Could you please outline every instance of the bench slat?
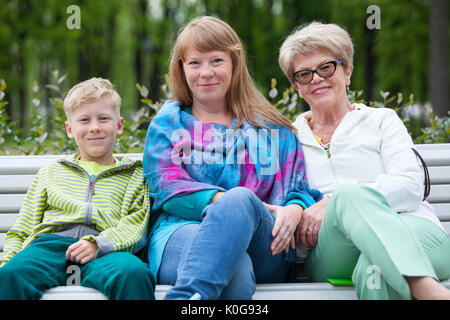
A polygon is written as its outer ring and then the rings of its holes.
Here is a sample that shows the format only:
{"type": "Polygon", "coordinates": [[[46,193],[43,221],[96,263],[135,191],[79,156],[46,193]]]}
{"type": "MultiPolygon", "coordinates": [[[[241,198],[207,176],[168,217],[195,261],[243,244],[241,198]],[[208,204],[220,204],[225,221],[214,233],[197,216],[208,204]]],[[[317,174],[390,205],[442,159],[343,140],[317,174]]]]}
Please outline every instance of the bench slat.
{"type": "MultiPolygon", "coordinates": [[[[3,247],[4,241],[6,237],[6,232],[4,233],[0,233],[0,253],[4,252],[3,251],[3,247]]],[[[446,230],[447,234],[450,234],[450,222],[443,222],[444,229],[446,230]]]]}
{"type": "MultiPolygon", "coordinates": [[[[255,293],[253,297],[254,300],[343,300],[353,300],[357,299],[354,287],[333,286],[328,283],[285,283],[283,284],[257,284],[255,293]]],[[[57,287],[47,290],[42,298],[44,300],[68,300],[102,300],[106,298],[103,294],[96,290],[84,287],[70,286],[72,287],[57,287]]],[[[157,285],[155,288],[155,296],[157,300],[161,300],[172,286],[168,285],[157,285]]],[[[441,282],[445,287],[450,288],[450,280],[441,282]]]]}
{"type": "Polygon", "coordinates": [[[28,174],[36,174],[39,169],[43,166],[58,159],[69,156],[53,155],[45,155],[41,156],[20,156],[0,157],[0,174],[3,175],[28,174]]]}
{"type": "MultiPolygon", "coordinates": [[[[5,232],[11,228],[15,220],[20,209],[20,206],[23,201],[24,195],[0,195],[0,232],[5,232]],[[6,198],[9,201],[10,205],[6,205],[6,198]],[[10,203],[13,199],[14,204],[10,203]],[[12,209],[14,210],[7,210],[12,209]]],[[[437,215],[441,221],[446,222],[450,222],[450,203],[435,203],[431,205],[433,206],[437,215]]]]}
{"type": "Polygon", "coordinates": [[[25,194],[0,194],[0,214],[5,213],[18,213],[25,197],[25,194]]]}
{"type": "MultiPolygon", "coordinates": [[[[0,186],[0,194],[25,193],[32,182],[34,178],[35,174],[17,174],[13,175],[6,175],[0,176],[1,181],[0,186]]],[[[429,167],[429,169],[431,184],[450,184],[450,166],[445,167],[429,167]]]]}
{"type": "MultiPolygon", "coordinates": [[[[39,168],[46,164],[61,158],[69,158],[71,155],[40,155],[36,156],[0,156],[0,175],[19,174],[35,174],[39,168]]],[[[450,166],[450,144],[434,144],[432,145],[416,145],[417,150],[418,149],[428,166],[450,166]]],[[[134,160],[142,160],[142,153],[135,153],[133,154],[115,154],[115,156],[126,156],[134,160]]]]}
{"type": "Polygon", "coordinates": [[[429,172],[430,176],[430,180],[431,184],[450,184],[450,166],[437,166],[433,167],[428,167],[429,172]]]}
{"type": "Polygon", "coordinates": [[[102,293],[96,289],[79,286],[57,286],[59,287],[54,287],[45,291],[43,296],[42,296],[41,300],[108,300],[108,298],[102,293]]]}
{"type": "Polygon", "coordinates": [[[29,186],[31,185],[35,175],[4,175],[0,177],[2,182],[0,185],[0,194],[14,194],[26,193],[29,186]]]}
{"type": "Polygon", "coordinates": [[[439,217],[440,221],[446,222],[450,222],[450,203],[436,203],[431,205],[434,207],[436,215],[439,217]]]}
{"type": "MultiPolygon", "coordinates": [[[[35,156],[0,156],[0,175],[30,174],[36,174],[39,169],[44,165],[52,162],[59,159],[64,158],[70,158],[70,155],[39,155],[35,156]]],[[[133,154],[115,154],[115,156],[120,157],[125,156],[133,160],[142,160],[142,153],[135,153],[133,154]]]]}
{"type": "Polygon", "coordinates": [[[0,233],[7,232],[13,225],[18,215],[17,213],[0,213],[0,233]]]}
{"type": "Polygon", "coordinates": [[[422,144],[420,145],[415,145],[416,148],[420,153],[428,166],[450,166],[450,144],[422,144]]]}
{"type": "MultiPolygon", "coordinates": [[[[435,212],[437,216],[438,216],[441,221],[450,221],[450,203],[436,203],[431,205],[435,208],[435,212]]],[[[0,232],[2,232],[3,228],[7,228],[9,229],[13,224],[18,214],[18,212],[1,212],[0,215],[0,232]]]]}
{"type": "MultiPolygon", "coordinates": [[[[19,212],[24,198],[26,194],[0,194],[0,212],[19,212]]],[[[443,185],[431,185],[431,191],[430,195],[427,200],[431,203],[450,203],[450,184],[443,185]]]]}
{"type": "Polygon", "coordinates": [[[450,151],[450,145],[447,143],[433,143],[431,144],[416,144],[415,147],[419,152],[427,152],[432,151],[436,152],[445,151],[450,151]]]}
{"type": "Polygon", "coordinates": [[[3,252],[4,245],[4,241],[6,237],[6,233],[0,233],[0,252],[3,252]]]}
{"type": "Polygon", "coordinates": [[[450,201],[450,184],[446,184],[442,185],[431,185],[431,189],[429,197],[427,199],[428,202],[433,203],[449,203],[450,201]]]}

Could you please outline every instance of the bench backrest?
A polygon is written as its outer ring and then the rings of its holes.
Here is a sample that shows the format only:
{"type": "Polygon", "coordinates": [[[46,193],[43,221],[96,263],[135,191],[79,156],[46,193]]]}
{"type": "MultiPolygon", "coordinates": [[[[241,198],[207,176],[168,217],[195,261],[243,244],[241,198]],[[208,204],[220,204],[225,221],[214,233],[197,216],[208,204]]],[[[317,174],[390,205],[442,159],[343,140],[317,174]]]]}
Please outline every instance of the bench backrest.
{"type": "MultiPolygon", "coordinates": [[[[38,170],[44,165],[57,159],[70,156],[52,155],[47,155],[43,156],[0,156],[0,258],[3,250],[3,243],[7,232],[11,227],[16,219],[27,190],[38,170]]],[[[417,145],[416,147],[419,151],[427,164],[430,173],[431,185],[431,192],[428,201],[433,205],[439,218],[443,223],[446,230],[450,235],[450,144],[432,144],[430,145],[417,145]]],[[[127,156],[133,159],[141,159],[142,154],[127,154],[127,156]]]]}

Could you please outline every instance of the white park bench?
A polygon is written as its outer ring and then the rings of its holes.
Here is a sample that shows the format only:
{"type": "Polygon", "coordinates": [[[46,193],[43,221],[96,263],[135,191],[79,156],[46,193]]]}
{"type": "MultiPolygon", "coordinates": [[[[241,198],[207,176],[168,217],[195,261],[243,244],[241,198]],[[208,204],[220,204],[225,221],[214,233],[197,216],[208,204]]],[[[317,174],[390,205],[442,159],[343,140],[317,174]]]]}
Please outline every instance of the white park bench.
{"type": "MultiPolygon", "coordinates": [[[[69,156],[51,155],[41,156],[0,156],[0,259],[3,254],[3,245],[6,234],[13,224],[17,216],[27,190],[38,170],[44,165],[59,158],[69,156]]],[[[428,200],[434,207],[448,234],[450,234],[450,144],[416,145],[427,165],[430,173],[431,185],[431,192],[428,200]]],[[[320,299],[356,299],[355,289],[350,286],[334,286],[329,283],[296,282],[296,283],[262,284],[258,284],[254,298],[259,300],[320,299]]],[[[75,286],[61,286],[47,290],[41,299],[61,299],[85,300],[108,299],[103,294],[94,289],[75,286]]],[[[170,286],[164,285],[156,285],[156,298],[161,299],[170,286]]],[[[142,154],[126,154],[133,159],[141,159],[142,154]]],[[[450,290],[450,279],[442,283],[450,290]]],[[[308,281],[299,276],[298,281],[308,281]]],[[[296,267],[301,268],[302,264],[298,262],[296,267]]]]}

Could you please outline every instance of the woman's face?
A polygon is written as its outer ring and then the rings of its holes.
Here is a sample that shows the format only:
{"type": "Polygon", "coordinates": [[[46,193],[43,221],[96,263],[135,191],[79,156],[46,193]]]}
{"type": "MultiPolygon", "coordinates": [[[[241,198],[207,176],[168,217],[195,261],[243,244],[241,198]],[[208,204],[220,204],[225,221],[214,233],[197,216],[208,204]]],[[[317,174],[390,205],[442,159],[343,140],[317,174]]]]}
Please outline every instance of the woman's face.
{"type": "Polygon", "coordinates": [[[216,51],[218,50],[203,52],[199,51],[193,47],[189,47],[185,53],[185,58],[183,62],[183,68],[187,82],[193,96],[193,104],[200,103],[206,105],[212,103],[226,104],[226,95],[231,83],[233,68],[231,54],[227,51],[216,51]]]}
{"type": "MultiPolygon", "coordinates": [[[[299,94],[311,107],[323,108],[336,105],[337,103],[341,104],[347,101],[346,86],[350,85],[350,79],[353,66],[345,66],[342,64],[336,64],[336,70],[332,76],[328,78],[323,78],[316,73],[313,73],[313,77],[310,83],[306,84],[300,84],[295,81],[295,86],[299,94]]],[[[321,65],[326,62],[339,60],[328,50],[323,49],[319,49],[307,55],[297,55],[294,59],[293,67],[293,72],[304,70],[315,70],[321,65]]]]}

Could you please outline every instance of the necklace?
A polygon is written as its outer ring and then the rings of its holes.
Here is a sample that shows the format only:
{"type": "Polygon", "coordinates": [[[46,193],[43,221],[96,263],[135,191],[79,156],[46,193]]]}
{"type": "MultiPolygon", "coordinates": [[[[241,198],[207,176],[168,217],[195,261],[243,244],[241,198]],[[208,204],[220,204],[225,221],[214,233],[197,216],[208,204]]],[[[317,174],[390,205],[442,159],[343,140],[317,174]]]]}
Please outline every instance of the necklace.
{"type": "Polygon", "coordinates": [[[326,154],[330,154],[330,142],[326,144],[323,144],[320,139],[319,143],[322,148],[328,153],[326,154]]]}
{"type": "Polygon", "coordinates": [[[325,144],[322,142],[322,138],[313,133],[316,139],[322,148],[328,153],[329,153],[330,149],[330,145],[331,141],[325,144]]]}
{"type": "MultiPolygon", "coordinates": [[[[325,144],[322,142],[322,138],[318,136],[313,132],[313,134],[316,139],[320,145],[326,152],[328,157],[330,158],[331,156],[330,150],[331,138],[329,142],[325,144]]],[[[306,118],[308,122],[308,124],[312,132],[313,125],[312,122],[312,117],[310,116],[306,118]]],[[[348,112],[350,112],[354,110],[355,108],[354,106],[350,105],[350,107],[348,110],[348,112]]],[[[335,129],[336,131],[336,128],[334,128],[333,133],[335,129]]],[[[337,125],[336,126],[337,128],[337,125]]]]}

